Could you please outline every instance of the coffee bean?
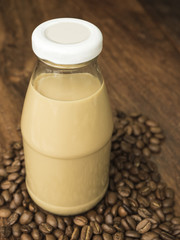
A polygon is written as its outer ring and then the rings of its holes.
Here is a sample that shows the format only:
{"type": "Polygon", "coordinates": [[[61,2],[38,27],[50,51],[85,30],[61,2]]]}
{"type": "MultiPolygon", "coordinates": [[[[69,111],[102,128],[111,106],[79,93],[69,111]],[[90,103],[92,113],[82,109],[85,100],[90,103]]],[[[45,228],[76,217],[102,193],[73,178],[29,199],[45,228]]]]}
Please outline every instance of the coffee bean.
{"type": "Polygon", "coordinates": [[[105,232],[104,234],[103,232],[103,240],[113,240],[112,236],[109,234],[105,232]]]}
{"type": "MultiPolygon", "coordinates": [[[[61,217],[59,217],[57,218],[58,228],[64,231],[65,229],[65,224],[61,217]]],[[[35,214],[35,216],[36,216],[36,215],[35,214]]]]}
{"type": "Polygon", "coordinates": [[[88,223],[88,219],[84,216],[76,216],[73,220],[76,225],[81,227],[87,224],[88,223]]]}
{"type": "Polygon", "coordinates": [[[35,203],[31,202],[30,201],[28,208],[29,206],[29,209],[31,212],[36,213],[38,209],[35,203]]]}
{"type": "Polygon", "coordinates": [[[173,217],[171,221],[174,225],[175,224],[179,225],[180,223],[180,217],[173,217]]]}
{"type": "Polygon", "coordinates": [[[4,198],[0,195],[0,206],[3,206],[5,202],[4,198]]]}
{"type": "Polygon", "coordinates": [[[15,193],[13,197],[14,197],[14,201],[16,205],[16,206],[20,206],[22,202],[23,198],[23,195],[20,193],[15,193]]]}
{"type": "Polygon", "coordinates": [[[1,226],[0,229],[0,235],[1,239],[6,239],[10,237],[11,233],[11,227],[7,226],[1,226]]]}
{"type": "Polygon", "coordinates": [[[21,236],[21,240],[33,240],[31,236],[29,234],[23,233],[21,236]]]}
{"type": "Polygon", "coordinates": [[[112,205],[116,204],[117,200],[117,193],[113,192],[108,192],[107,199],[107,200],[110,205],[112,205]]]}
{"type": "Polygon", "coordinates": [[[162,132],[161,128],[159,127],[150,127],[150,131],[155,134],[158,134],[162,132]]]}
{"type": "Polygon", "coordinates": [[[151,154],[149,149],[146,147],[144,148],[143,148],[142,152],[144,156],[149,157],[150,157],[150,153],[151,154]]]}
{"type": "Polygon", "coordinates": [[[55,236],[54,236],[51,234],[47,234],[46,236],[46,240],[56,240],[55,236]]]}
{"type": "Polygon", "coordinates": [[[124,236],[123,232],[116,232],[113,236],[113,240],[124,240],[124,236]]]}
{"type": "Polygon", "coordinates": [[[121,224],[125,230],[131,230],[131,228],[128,223],[126,219],[124,218],[122,219],[121,220],[121,224]]]}
{"type": "Polygon", "coordinates": [[[154,210],[159,209],[157,208],[161,208],[161,204],[162,205],[160,201],[156,199],[152,200],[150,203],[150,207],[154,210]]]}
{"type": "Polygon", "coordinates": [[[104,217],[103,216],[99,214],[99,215],[96,216],[96,221],[101,224],[104,220],[104,217]]]}
{"type": "Polygon", "coordinates": [[[35,221],[39,226],[42,222],[43,224],[46,220],[45,214],[41,212],[37,212],[35,215],[35,221]]]}
{"type": "Polygon", "coordinates": [[[150,187],[146,185],[147,186],[142,187],[139,191],[139,192],[142,196],[146,196],[150,194],[151,190],[151,188],[150,187]]]}
{"type": "Polygon", "coordinates": [[[148,146],[151,151],[155,153],[158,153],[160,150],[160,146],[156,144],[149,144],[149,146],[148,146]]]}
{"type": "Polygon", "coordinates": [[[127,212],[124,208],[125,207],[121,206],[118,208],[118,213],[120,217],[124,217],[127,216],[128,213],[127,212]]]}
{"type": "Polygon", "coordinates": [[[174,200],[170,198],[168,199],[163,200],[163,207],[172,207],[174,204],[174,200]]]}
{"type": "Polygon", "coordinates": [[[146,218],[153,216],[152,215],[150,211],[145,208],[139,208],[138,211],[138,213],[141,217],[146,218]]]}
{"type": "Polygon", "coordinates": [[[65,223],[67,226],[72,224],[72,218],[70,217],[64,217],[63,219],[65,223]]]}
{"type": "Polygon", "coordinates": [[[163,240],[172,240],[176,238],[172,235],[166,232],[162,231],[161,230],[160,235],[163,240]]]}
{"type": "Polygon", "coordinates": [[[21,232],[21,225],[18,223],[17,223],[12,226],[12,230],[13,236],[18,238],[19,236],[20,238],[21,232]]]}
{"type": "Polygon", "coordinates": [[[30,223],[33,217],[33,214],[31,212],[27,211],[25,211],[21,216],[19,220],[20,224],[26,224],[30,223]]]}
{"type": "Polygon", "coordinates": [[[42,236],[39,230],[35,228],[36,229],[33,229],[31,234],[34,240],[41,240],[42,238],[42,236]]]}
{"type": "Polygon", "coordinates": [[[106,215],[105,218],[105,223],[111,225],[113,224],[113,218],[112,213],[111,215],[110,213],[106,215]]]}
{"type": "Polygon", "coordinates": [[[145,198],[139,194],[138,193],[137,200],[140,205],[140,206],[145,207],[149,207],[149,203],[150,204],[148,200],[148,199],[145,198]]]}
{"type": "Polygon", "coordinates": [[[130,216],[126,216],[126,220],[131,229],[135,230],[136,228],[136,221],[130,216]]]}
{"type": "Polygon", "coordinates": [[[71,239],[72,240],[78,240],[80,232],[78,227],[75,227],[72,234],[71,239]]]}
{"type": "Polygon", "coordinates": [[[154,232],[150,231],[145,233],[144,233],[141,238],[143,240],[152,240],[159,239],[158,236],[158,234],[154,232]]]}
{"type": "Polygon", "coordinates": [[[65,233],[68,237],[72,237],[71,236],[73,232],[73,230],[72,226],[68,225],[66,228],[65,233]]]}
{"type": "Polygon", "coordinates": [[[136,238],[140,238],[140,235],[137,231],[129,230],[125,232],[125,236],[127,237],[136,238]]]}
{"type": "Polygon", "coordinates": [[[12,225],[16,223],[19,217],[19,215],[15,212],[11,214],[7,220],[7,224],[11,226],[12,225]]]}
{"type": "Polygon", "coordinates": [[[5,169],[4,168],[0,168],[0,177],[7,177],[7,173],[5,169]]]}
{"type": "Polygon", "coordinates": [[[97,214],[95,210],[91,210],[89,211],[88,211],[86,215],[87,217],[90,221],[95,221],[96,216],[97,214]]]}
{"type": "Polygon", "coordinates": [[[136,231],[137,231],[141,234],[143,234],[149,231],[151,227],[151,222],[147,219],[142,220],[141,223],[140,221],[136,227],[136,231]]]}
{"type": "Polygon", "coordinates": [[[11,214],[11,211],[9,209],[5,208],[1,208],[0,211],[0,217],[4,218],[8,218],[11,214]]]}
{"type": "Polygon", "coordinates": [[[10,188],[12,184],[10,181],[6,180],[2,182],[1,185],[1,189],[6,190],[10,188]]]}
{"type": "Polygon", "coordinates": [[[173,189],[169,188],[166,188],[165,193],[166,197],[169,198],[173,199],[174,197],[174,193],[173,189]]]}
{"type": "Polygon", "coordinates": [[[42,233],[47,234],[51,233],[53,229],[53,228],[50,224],[46,223],[42,223],[39,225],[39,229],[42,233]]]}
{"type": "Polygon", "coordinates": [[[102,236],[100,235],[94,235],[92,239],[93,240],[103,240],[102,236]]]}
{"type": "Polygon", "coordinates": [[[102,224],[102,228],[106,233],[113,234],[116,232],[116,229],[112,226],[106,224],[102,224]]]}
{"type": "Polygon", "coordinates": [[[93,232],[92,227],[87,225],[84,225],[82,228],[80,238],[82,240],[90,240],[92,236],[93,232]]]}
{"type": "Polygon", "coordinates": [[[90,222],[90,226],[91,226],[94,234],[101,234],[102,233],[102,229],[99,223],[95,221],[94,222],[90,222]]]}
{"type": "Polygon", "coordinates": [[[52,226],[52,227],[57,228],[58,224],[56,219],[52,214],[48,214],[46,220],[46,222],[52,226]]]}

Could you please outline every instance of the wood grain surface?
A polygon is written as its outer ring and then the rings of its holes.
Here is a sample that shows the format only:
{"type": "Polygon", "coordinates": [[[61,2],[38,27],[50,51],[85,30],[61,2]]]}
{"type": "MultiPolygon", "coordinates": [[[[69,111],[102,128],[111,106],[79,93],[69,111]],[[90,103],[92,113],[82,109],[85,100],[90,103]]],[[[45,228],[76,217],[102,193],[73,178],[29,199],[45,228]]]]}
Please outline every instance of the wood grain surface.
{"type": "Polygon", "coordinates": [[[31,49],[31,35],[34,28],[43,21],[59,17],[71,17],[80,18],[90,21],[96,25],[102,30],[104,37],[104,48],[99,60],[108,89],[112,106],[128,113],[136,111],[143,113],[149,117],[159,122],[165,133],[166,139],[161,153],[153,158],[157,163],[163,180],[176,191],[176,213],[180,215],[180,104],[180,1],[176,0],[153,0],[149,1],[143,0],[128,0],[124,1],[116,0],[105,0],[101,1],[93,0],[53,0],[49,1],[43,0],[1,0],[0,3],[0,143],[2,152],[12,140],[14,141],[19,139],[19,135],[16,129],[20,121],[22,107],[27,87],[31,73],[36,62],[36,58],[31,49]]]}

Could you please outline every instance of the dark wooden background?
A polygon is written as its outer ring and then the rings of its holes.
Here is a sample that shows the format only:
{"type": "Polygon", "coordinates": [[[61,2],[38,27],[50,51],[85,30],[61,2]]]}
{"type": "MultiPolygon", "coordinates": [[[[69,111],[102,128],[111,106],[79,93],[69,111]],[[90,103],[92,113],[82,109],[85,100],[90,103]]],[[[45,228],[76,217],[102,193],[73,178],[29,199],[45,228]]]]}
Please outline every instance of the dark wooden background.
{"type": "Polygon", "coordinates": [[[136,111],[140,112],[159,122],[164,130],[166,137],[161,154],[154,156],[163,179],[169,186],[174,188],[176,192],[176,210],[180,216],[180,103],[180,0],[109,0],[53,0],[49,1],[45,0],[1,0],[0,3],[0,142],[1,152],[8,145],[10,141],[20,139],[16,129],[20,119],[24,99],[28,83],[36,58],[31,49],[31,34],[33,30],[37,25],[46,20],[59,17],[72,17],[85,19],[95,24],[102,30],[104,37],[104,49],[99,59],[104,76],[107,84],[112,105],[128,113],[136,111]]]}

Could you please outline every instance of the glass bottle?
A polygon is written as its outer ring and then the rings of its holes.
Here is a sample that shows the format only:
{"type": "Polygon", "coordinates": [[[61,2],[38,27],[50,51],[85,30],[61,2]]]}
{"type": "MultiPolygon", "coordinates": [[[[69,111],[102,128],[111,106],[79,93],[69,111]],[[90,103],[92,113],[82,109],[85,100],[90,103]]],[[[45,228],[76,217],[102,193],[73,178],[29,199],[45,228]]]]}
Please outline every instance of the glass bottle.
{"type": "Polygon", "coordinates": [[[28,191],[33,200],[41,207],[46,210],[55,214],[68,215],[78,214],[87,211],[98,203],[104,195],[108,186],[109,164],[110,158],[111,138],[113,127],[111,110],[105,84],[97,62],[97,57],[101,51],[102,47],[102,35],[99,29],[91,23],[79,19],[67,18],[61,18],[48,21],[41,24],[34,31],[32,37],[33,50],[39,59],[32,75],[25,98],[22,115],[21,124],[25,156],[26,178],[26,183],[28,191]]]}

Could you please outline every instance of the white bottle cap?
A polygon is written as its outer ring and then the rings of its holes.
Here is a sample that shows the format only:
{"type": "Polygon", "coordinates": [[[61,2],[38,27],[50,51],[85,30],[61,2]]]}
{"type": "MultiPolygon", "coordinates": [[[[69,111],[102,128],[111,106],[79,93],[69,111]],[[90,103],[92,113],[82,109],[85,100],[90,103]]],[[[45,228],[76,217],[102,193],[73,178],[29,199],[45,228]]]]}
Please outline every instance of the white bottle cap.
{"type": "Polygon", "coordinates": [[[77,64],[89,61],[99,55],[102,49],[102,34],[100,30],[94,25],[86,21],[80,19],[72,18],[59,18],[51,20],[45,22],[36,27],[32,35],[32,47],[34,52],[38,57],[42,59],[47,60],[56,64],[62,64],[66,65],[73,64],[77,64]]]}

